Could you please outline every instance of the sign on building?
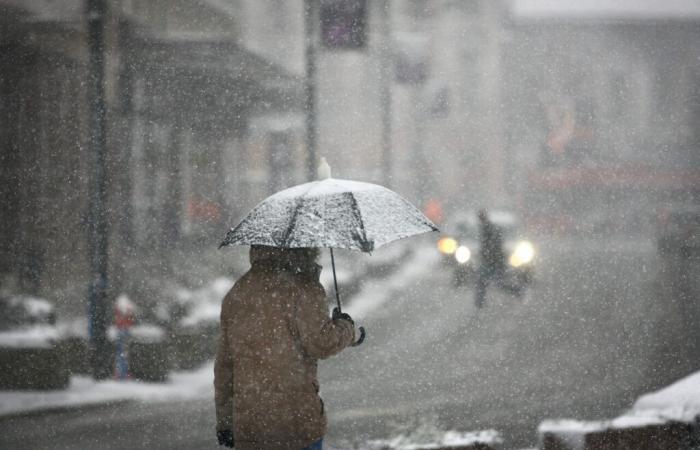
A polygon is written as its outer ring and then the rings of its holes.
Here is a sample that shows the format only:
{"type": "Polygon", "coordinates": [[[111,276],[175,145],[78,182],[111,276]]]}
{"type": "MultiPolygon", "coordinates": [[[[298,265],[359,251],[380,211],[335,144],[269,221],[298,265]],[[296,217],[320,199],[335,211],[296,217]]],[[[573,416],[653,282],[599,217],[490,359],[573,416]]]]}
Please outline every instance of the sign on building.
{"type": "Polygon", "coordinates": [[[320,14],[321,28],[321,42],[324,47],[330,49],[361,49],[366,46],[367,36],[367,0],[321,0],[320,14]]]}

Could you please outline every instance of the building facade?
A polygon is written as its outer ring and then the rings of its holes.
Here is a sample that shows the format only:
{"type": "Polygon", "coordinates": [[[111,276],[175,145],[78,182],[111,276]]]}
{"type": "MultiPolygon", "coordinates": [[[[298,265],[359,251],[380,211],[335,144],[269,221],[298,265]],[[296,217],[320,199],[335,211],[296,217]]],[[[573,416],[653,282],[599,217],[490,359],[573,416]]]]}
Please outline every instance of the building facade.
{"type": "MultiPolygon", "coordinates": [[[[245,173],[249,159],[255,159],[253,121],[297,112],[303,102],[301,80],[273,62],[246,49],[241,43],[237,17],[229,15],[214,3],[126,1],[109,1],[105,29],[105,88],[107,127],[107,171],[110,289],[114,296],[123,290],[148,294],[177,277],[175,272],[188,273],[202,261],[195,250],[186,265],[178,260],[187,249],[216,248],[218,238],[247,205],[245,173]]],[[[88,146],[87,48],[85,2],[69,0],[60,2],[0,0],[2,50],[0,58],[0,170],[3,219],[0,229],[1,289],[47,296],[73,312],[82,311],[87,288],[88,266],[88,202],[93,183],[92,157],[88,146]]]]}

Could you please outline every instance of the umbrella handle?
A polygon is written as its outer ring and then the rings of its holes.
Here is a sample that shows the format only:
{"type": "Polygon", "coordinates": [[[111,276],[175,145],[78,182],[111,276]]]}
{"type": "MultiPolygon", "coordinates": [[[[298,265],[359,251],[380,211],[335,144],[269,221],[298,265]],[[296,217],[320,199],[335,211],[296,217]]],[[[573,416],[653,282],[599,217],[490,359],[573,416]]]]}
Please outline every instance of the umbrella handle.
{"type": "MultiPolygon", "coordinates": [[[[337,308],[338,312],[341,312],[341,306],[336,274],[335,263],[334,258],[333,249],[331,246],[330,251],[331,259],[335,291],[337,304],[337,308]]],[[[349,345],[354,347],[358,346],[364,342],[366,335],[365,328],[361,326],[358,328],[360,332],[360,336],[357,341],[356,341],[349,345]]]]}
{"type": "Polygon", "coordinates": [[[366,335],[365,328],[361,326],[358,328],[360,332],[360,337],[358,338],[359,339],[350,345],[354,347],[357,346],[358,346],[364,342],[366,335]]]}

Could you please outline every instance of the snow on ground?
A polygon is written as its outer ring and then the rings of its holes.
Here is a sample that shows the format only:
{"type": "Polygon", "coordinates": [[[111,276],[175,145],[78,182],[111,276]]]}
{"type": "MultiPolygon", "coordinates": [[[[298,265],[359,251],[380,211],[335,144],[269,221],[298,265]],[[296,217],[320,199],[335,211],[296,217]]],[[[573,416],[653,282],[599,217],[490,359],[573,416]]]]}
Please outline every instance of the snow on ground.
{"type": "Polygon", "coordinates": [[[7,348],[51,348],[58,339],[59,335],[57,328],[51,325],[32,325],[10,330],[0,332],[0,347],[7,348]]]}
{"type": "Polygon", "coordinates": [[[212,282],[198,289],[193,290],[182,288],[176,292],[176,298],[180,303],[188,305],[188,311],[181,321],[181,325],[185,327],[194,327],[202,323],[211,322],[218,322],[220,315],[221,303],[223,298],[233,285],[234,281],[225,277],[221,277],[216,279],[212,282]]]}
{"type": "Polygon", "coordinates": [[[162,383],[147,383],[133,380],[121,381],[112,380],[96,381],[84,376],[72,376],[69,388],[65,390],[51,391],[0,391],[0,416],[16,414],[40,410],[57,409],[92,405],[131,400],[153,402],[185,400],[213,396],[213,363],[209,363],[194,371],[186,372],[173,372],[168,382],[162,383]]]}
{"type": "Polygon", "coordinates": [[[439,255],[432,246],[422,245],[416,248],[398,270],[388,277],[371,283],[366,283],[362,290],[358,294],[352,298],[351,302],[345,309],[354,319],[361,319],[366,317],[373,311],[379,308],[396,292],[404,288],[410,282],[418,277],[427,273],[430,269],[439,259],[439,255]]]}
{"type": "Polygon", "coordinates": [[[411,436],[401,435],[389,440],[372,441],[368,444],[370,449],[383,449],[388,448],[398,450],[439,449],[447,447],[462,447],[472,445],[479,443],[484,444],[501,444],[503,441],[499,433],[494,430],[482,430],[484,431],[468,432],[448,431],[434,439],[428,440],[417,438],[411,436]]]}
{"type": "MultiPolygon", "coordinates": [[[[135,325],[129,328],[129,334],[132,341],[140,343],[154,343],[163,342],[166,338],[165,331],[162,327],[150,324],[138,324],[140,325],[135,325]]],[[[107,335],[110,341],[117,341],[119,330],[114,326],[110,326],[107,331],[107,335]]]]}

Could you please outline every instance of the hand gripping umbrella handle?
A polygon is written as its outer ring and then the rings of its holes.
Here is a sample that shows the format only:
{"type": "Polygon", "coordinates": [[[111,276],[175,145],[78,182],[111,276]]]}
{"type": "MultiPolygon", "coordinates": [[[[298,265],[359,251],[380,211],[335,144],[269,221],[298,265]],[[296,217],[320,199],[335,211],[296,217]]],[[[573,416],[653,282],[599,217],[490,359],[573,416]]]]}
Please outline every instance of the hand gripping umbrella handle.
{"type": "Polygon", "coordinates": [[[361,326],[358,328],[360,332],[360,336],[356,341],[351,344],[352,347],[358,346],[364,342],[366,335],[365,328],[361,326]]]}

